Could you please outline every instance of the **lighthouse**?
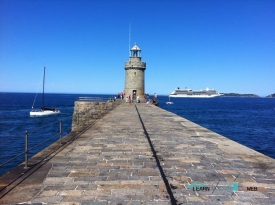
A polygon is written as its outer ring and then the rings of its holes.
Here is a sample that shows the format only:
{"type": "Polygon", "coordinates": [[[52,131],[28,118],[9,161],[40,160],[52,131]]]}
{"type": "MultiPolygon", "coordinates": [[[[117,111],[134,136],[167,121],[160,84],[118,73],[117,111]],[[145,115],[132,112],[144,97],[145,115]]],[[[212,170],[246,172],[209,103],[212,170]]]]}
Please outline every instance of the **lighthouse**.
{"type": "Polygon", "coordinates": [[[129,61],[125,63],[125,85],[124,90],[125,96],[131,96],[131,99],[136,100],[137,94],[142,101],[144,98],[145,81],[144,80],[144,72],[146,68],[146,63],[141,61],[141,49],[137,46],[136,42],[134,46],[130,51],[130,54],[129,61]]]}

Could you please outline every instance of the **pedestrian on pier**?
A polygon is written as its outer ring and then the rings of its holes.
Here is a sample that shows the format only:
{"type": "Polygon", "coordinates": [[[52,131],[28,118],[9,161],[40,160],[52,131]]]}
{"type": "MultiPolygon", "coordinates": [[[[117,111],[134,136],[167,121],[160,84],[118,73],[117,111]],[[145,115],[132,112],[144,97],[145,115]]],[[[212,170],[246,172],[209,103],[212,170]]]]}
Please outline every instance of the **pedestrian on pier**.
{"type": "Polygon", "coordinates": [[[137,103],[140,103],[139,96],[138,94],[136,98],[137,103]]]}

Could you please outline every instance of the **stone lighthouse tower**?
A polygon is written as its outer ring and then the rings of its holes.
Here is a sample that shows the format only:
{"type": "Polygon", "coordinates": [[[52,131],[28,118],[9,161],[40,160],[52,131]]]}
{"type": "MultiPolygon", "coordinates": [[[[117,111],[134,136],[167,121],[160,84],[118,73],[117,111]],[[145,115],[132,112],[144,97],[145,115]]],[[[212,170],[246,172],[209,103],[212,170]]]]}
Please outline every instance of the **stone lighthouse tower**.
{"type": "Polygon", "coordinates": [[[144,72],[146,68],[146,63],[141,61],[141,49],[137,46],[136,42],[134,46],[131,50],[130,49],[131,53],[130,58],[128,62],[125,63],[125,86],[124,90],[125,94],[125,97],[130,95],[133,100],[136,100],[136,96],[139,95],[140,100],[144,99],[144,91],[145,87],[144,78],[144,72]]]}

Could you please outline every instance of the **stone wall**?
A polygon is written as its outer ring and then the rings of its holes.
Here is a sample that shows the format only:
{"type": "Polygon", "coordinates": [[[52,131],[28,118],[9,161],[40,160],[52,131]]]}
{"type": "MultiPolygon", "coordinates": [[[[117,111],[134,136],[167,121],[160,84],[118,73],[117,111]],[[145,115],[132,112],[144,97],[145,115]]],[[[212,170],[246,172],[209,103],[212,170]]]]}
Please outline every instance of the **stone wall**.
{"type": "Polygon", "coordinates": [[[107,113],[115,107],[120,103],[121,103],[121,100],[117,100],[114,102],[108,102],[110,101],[105,102],[101,102],[83,101],[75,101],[74,107],[74,111],[72,119],[72,131],[77,131],[84,127],[88,126],[101,117],[107,113]]]}

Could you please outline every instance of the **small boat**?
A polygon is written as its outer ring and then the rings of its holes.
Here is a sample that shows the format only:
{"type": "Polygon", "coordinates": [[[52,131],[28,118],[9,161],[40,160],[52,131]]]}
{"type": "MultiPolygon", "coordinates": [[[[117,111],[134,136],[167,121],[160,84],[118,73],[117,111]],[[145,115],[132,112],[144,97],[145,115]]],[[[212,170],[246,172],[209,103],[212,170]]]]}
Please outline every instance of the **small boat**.
{"type": "Polygon", "coordinates": [[[165,103],[168,104],[174,104],[174,103],[170,101],[170,96],[167,97],[169,97],[169,101],[165,103]]]}
{"type": "MultiPolygon", "coordinates": [[[[30,115],[31,117],[40,116],[46,116],[60,114],[60,111],[58,109],[54,108],[48,108],[44,106],[44,92],[45,76],[45,68],[44,66],[43,82],[43,87],[42,102],[42,106],[40,110],[34,110],[32,105],[32,110],[30,111],[30,115]]],[[[33,104],[34,106],[35,101],[35,99],[33,104]]]]}

